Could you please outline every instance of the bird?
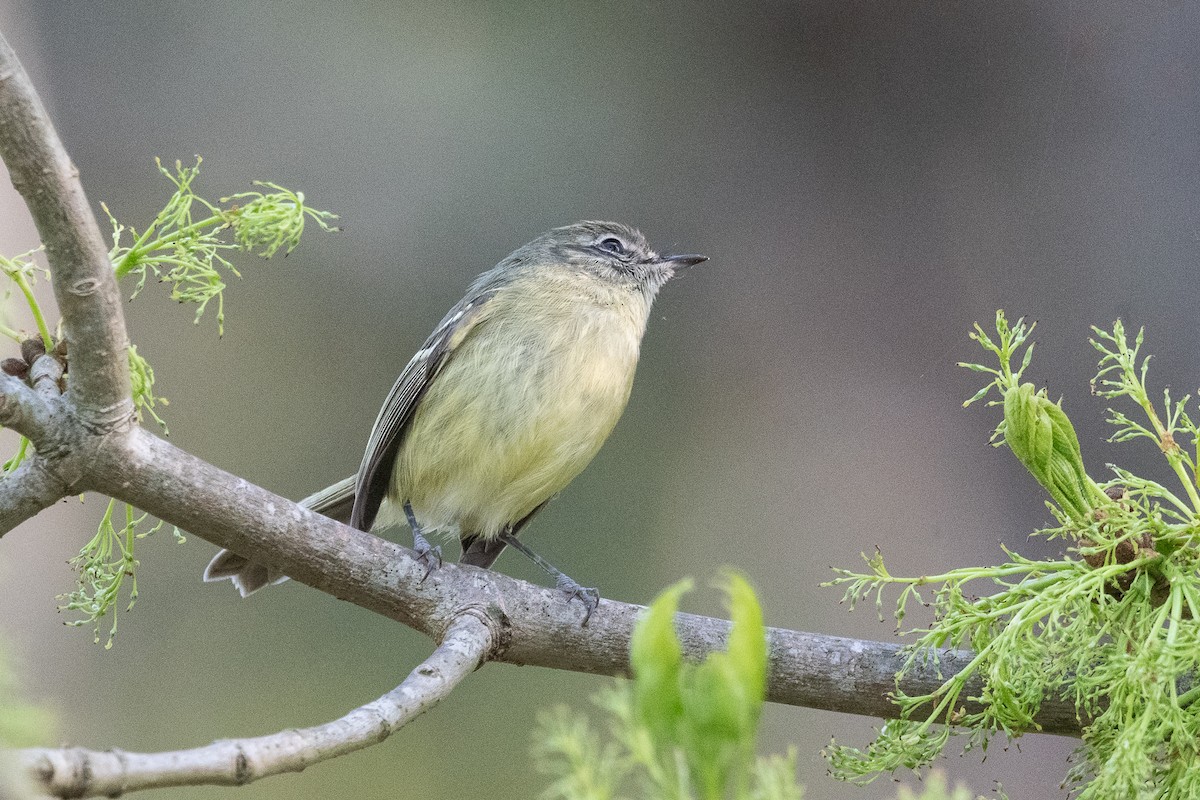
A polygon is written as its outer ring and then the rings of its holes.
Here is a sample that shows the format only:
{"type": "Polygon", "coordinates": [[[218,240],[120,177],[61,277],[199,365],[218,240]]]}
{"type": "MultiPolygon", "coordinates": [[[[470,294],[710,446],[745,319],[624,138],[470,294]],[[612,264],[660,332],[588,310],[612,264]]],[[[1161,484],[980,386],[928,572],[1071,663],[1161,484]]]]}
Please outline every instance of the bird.
{"type": "MultiPolygon", "coordinates": [[[[378,414],[356,474],[302,500],[300,504],[364,531],[406,524],[411,528],[415,552],[428,573],[442,562],[441,547],[429,543],[434,532],[460,537],[461,563],[489,569],[506,546],[519,550],[554,578],[559,588],[584,605],[584,625],[598,606],[599,594],[565,575],[517,538],[532,518],[591,462],[626,408],[651,307],[661,287],[682,270],[708,260],[697,254],[661,255],[637,229],[615,222],[584,221],[550,230],[521,247],[477,277],[403,369],[378,414]]],[[[230,579],[243,596],[287,578],[269,567],[224,549],[213,558],[204,573],[204,581],[230,579]]]]}

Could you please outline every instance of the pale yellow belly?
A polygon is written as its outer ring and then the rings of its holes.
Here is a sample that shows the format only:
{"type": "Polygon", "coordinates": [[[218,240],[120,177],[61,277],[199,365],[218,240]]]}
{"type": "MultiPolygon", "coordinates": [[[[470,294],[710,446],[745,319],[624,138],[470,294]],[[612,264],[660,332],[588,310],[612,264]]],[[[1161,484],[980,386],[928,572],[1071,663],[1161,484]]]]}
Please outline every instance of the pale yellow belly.
{"type": "Polygon", "coordinates": [[[498,325],[484,324],[453,354],[420,403],[397,457],[393,478],[392,506],[410,501],[420,523],[429,530],[495,536],[562,490],[593,458],[617,422],[627,402],[637,359],[638,337],[630,335],[613,315],[601,314],[555,328],[542,326],[540,335],[516,337],[498,325]]]}

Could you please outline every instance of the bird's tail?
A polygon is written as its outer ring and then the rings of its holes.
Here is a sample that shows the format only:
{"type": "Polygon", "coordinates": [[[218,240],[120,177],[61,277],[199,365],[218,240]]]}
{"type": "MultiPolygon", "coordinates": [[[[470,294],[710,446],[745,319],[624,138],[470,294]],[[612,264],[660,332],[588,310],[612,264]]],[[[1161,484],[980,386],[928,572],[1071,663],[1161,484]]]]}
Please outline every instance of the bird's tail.
{"type": "MultiPolygon", "coordinates": [[[[230,579],[243,598],[265,586],[280,583],[287,580],[286,576],[271,568],[254,562],[229,550],[221,550],[209,563],[203,575],[203,581],[208,582],[230,579]]],[[[343,523],[348,522],[354,501],[355,477],[352,476],[299,501],[299,505],[343,523]]]]}
{"type": "MultiPolygon", "coordinates": [[[[498,538],[486,538],[477,534],[463,536],[461,540],[462,552],[460,563],[483,568],[490,568],[505,548],[506,543],[498,538]]],[[[509,532],[513,537],[519,534],[535,515],[549,503],[548,499],[536,507],[522,519],[510,527],[509,532]]]]}
{"type": "Polygon", "coordinates": [[[461,541],[462,547],[461,563],[483,568],[490,568],[506,546],[505,542],[495,538],[487,539],[478,535],[463,537],[461,541]]]}

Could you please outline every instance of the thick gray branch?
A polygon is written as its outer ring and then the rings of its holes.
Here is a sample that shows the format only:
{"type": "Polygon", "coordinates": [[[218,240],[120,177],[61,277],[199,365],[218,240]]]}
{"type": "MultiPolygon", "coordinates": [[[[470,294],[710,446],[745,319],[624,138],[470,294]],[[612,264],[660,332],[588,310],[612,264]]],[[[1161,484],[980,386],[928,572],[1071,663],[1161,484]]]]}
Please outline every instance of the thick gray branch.
{"type": "Polygon", "coordinates": [[[78,400],[80,416],[131,414],[127,350],[128,344],[119,295],[105,243],[80,183],[78,175],[24,69],[5,39],[0,35],[0,154],[8,168],[15,188],[21,193],[31,212],[45,248],[71,357],[71,393],[78,400]]]}
{"type": "Polygon", "coordinates": [[[80,748],[24,750],[19,755],[22,766],[38,781],[41,790],[57,797],[118,796],[128,791],[186,785],[242,785],[274,774],[303,771],[307,766],[379,743],[448,695],[452,689],[480,665],[491,647],[493,632],[482,618],[467,613],[452,623],[442,644],[395,689],[339,719],[316,727],[294,729],[255,738],[219,741],[196,749],[158,753],[134,753],[119,751],[91,751],[80,748]]]}
{"type": "MultiPolygon", "coordinates": [[[[97,489],[131,503],[220,546],[272,566],[299,581],[438,637],[449,621],[467,609],[476,609],[496,621],[501,633],[490,660],[607,675],[623,675],[628,669],[629,641],[640,606],[603,599],[587,627],[580,627],[581,605],[566,602],[561,592],[539,587],[487,570],[447,564],[422,581],[424,570],[410,550],[370,534],[348,528],[216,468],[139,429],[131,440],[131,450],[124,455],[110,451],[111,463],[96,462],[97,489]]],[[[770,635],[769,699],[776,702],[882,717],[894,717],[897,709],[887,698],[903,659],[898,646],[772,628],[770,635]]],[[[730,622],[681,613],[677,625],[688,654],[695,658],[724,647],[730,622]]],[[[1081,727],[1069,702],[1049,701],[1037,719],[1045,732],[1077,735],[1081,727]]],[[[911,669],[901,688],[910,695],[925,694],[941,682],[937,666],[911,669]]],[[[960,654],[945,653],[940,664],[941,676],[949,677],[966,663],[960,654]]]]}

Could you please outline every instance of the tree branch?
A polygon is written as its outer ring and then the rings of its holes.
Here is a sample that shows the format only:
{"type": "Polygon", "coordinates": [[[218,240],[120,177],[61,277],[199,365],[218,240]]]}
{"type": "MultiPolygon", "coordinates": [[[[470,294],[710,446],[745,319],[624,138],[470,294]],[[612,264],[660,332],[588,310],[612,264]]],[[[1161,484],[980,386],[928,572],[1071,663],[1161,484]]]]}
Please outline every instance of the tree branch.
{"type": "MultiPolygon", "coordinates": [[[[489,660],[606,675],[627,674],[630,637],[641,606],[602,599],[586,628],[580,625],[582,609],[557,590],[538,587],[489,570],[448,563],[422,580],[425,570],[408,548],[332,521],[206,463],[139,428],[129,440],[132,449],[123,454],[107,449],[93,466],[94,488],[130,503],[215,544],[271,566],[308,585],[438,638],[450,620],[470,609],[486,615],[500,632],[489,660]]],[[[905,657],[897,644],[864,641],[771,628],[768,698],[775,702],[882,717],[895,717],[897,708],[888,698],[905,657]]],[[[680,613],[676,623],[687,655],[695,660],[724,647],[731,624],[724,620],[680,613]]],[[[909,695],[927,694],[967,663],[966,653],[943,652],[939,664],[915,665],[900,686],[909,695]]],[[[1044,732],[1077,736],[1082,726],[1070,702],[1048,700],[1036,720],[1044,732]]],[[[981,687],[973,684],[966,694],[978,695],[981,687]]]]}
{"type": "Polygon", "coordinates": [[[68,489],[57,476],[47,469],[46,461],[36,454],[32,454],[0,482],[0,536],[55,503],[67,494],[68,489]]]}
{"type": "Polygon", "coordinates": [[[70,412],[72,408],[59,394],[59,381],[63,374],[63,366],[53,355],[43,354],[33,360],[29,373],[33,388],[16,377],[0,372],[0,425],[16,431],[35,443],[36,450],[0,482],[0,537],[71,492],[80,467],[70,462],[86,448],[79,446],[83,428],[70,412]]]}
{"type": "Polygon", "coordinates": [[[128,342],[120,300],[106,244],[78,179],[78,171],[69,158],[29,78],[7,41],[0,35],[0,154],[8,168],[12,181],[30,209],[45,249],[68,343],[71,360],[71,392],[85,418],[95,412],[106,418],[115,412],[132,416],[127,356],[128,342]]]}
{"type": "Polygon", "coordinates": [[[19,755],[21,766],[38,779],[41,789],[57,797],[117,796],[135,790],[187,785],[243,785],[274,774],[300,771],[313,764],[379,743],[448,695],[452,689],[479,666],[492,645],[492,630],[480,617],[466,613],[452,623],[442,644],[395,689],[335,721],[308,728],[287,730],[271,735],[245,739],[218,741],[202,748],[160,753],[132,753],[115,750],[101,752],[77,748],[24,750],[19,755]]]}
{"type": "Polygon", "coordinates": [[[12,429],[35,442],[55,437],[58,430],[60,421],[52,403],[35,391],[23,381],[13,376],[0,372],[0,426],[12,429]]]}
{"type": "Polygon", "coordinates": [[[29,373],[29,381],[38,395],[48,400],[61,396],[60,382],[64,374],[64,364],[51,354],[42,354],[33,360],[29,373]]]}

